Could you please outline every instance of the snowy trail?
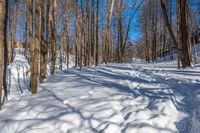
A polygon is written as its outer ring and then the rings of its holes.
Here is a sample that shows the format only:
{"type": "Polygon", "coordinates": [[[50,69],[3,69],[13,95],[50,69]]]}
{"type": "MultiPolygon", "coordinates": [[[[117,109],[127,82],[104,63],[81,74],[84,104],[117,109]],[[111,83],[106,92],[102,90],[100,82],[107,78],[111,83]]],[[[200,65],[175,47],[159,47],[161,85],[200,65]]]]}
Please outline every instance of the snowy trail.
{"type": "Polygon", "coordinates": [[[35,95],[28,95],[16,98],[9,101],[4,105],[3,109],[0,113],[0,133],[11,133],[15,132],[20,133],[94,133],[174,133],[178,132],[189,133],[198,133],[197,129],[200,125],[198,119],[199,114],[200,88],[200,82],[198,78],[199,69],[185,72],[186,77],[182,75],[182,73],[174,68],[170,68],[170,70],[164,65],[153,67],[152,66],[139,63],[135,63],[133,64],[114,64],[92,68],[85,68],[81,71],[77,69],[71,69],[62,72],[58,72],[55,77],[49,77],[48,80],[40,85],[40,91],[35,95]],[[191,75],[187,78],[187,74],[191,75]]]}

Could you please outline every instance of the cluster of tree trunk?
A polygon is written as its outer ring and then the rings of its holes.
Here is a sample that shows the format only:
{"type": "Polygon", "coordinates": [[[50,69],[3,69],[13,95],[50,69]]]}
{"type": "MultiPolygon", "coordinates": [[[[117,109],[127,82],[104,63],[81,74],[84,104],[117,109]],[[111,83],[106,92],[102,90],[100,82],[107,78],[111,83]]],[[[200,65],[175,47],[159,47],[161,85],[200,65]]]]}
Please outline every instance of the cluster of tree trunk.
{"type": "MultiPolygon", "coordinates": [[[[143,10],[140,11],[139,21],[141,32],[143,33],[143,37],[144,53],[143,51],[146,61],[150,62],[151,61],[153,62],[157,60],[157,58],[162,57],[165,59],[166,56],[171,56],[171,59],[173,59],[174,47],[175,46],[171,45],[171,39],[168,34],[167,31],[161,10],[160,4],[159,1],[150,0],[145,2],[144,3],[142,7],[143,10]]],[[[168,0],[166,3],[170,6],[167,7],[167,12],[171,13],[170,14],[169,21],[170,26],[172,26],[172,0],[168,0]]]]}
{"type": "MultiPolygon", "coordinates": [[[[162,11],[164,18],[166,26],[169,32],[175,46],[178,56],[178,61],[180,57],[180,59],[182,64],[183,69],[184,68],[190,66],[191,66],[191,61],[189,56],[188,47],[189,47],[188,40],[188,35],[187,20],[187,10],[186,12],[187,6],[187,0],[177,0],[177,5],[176,3],[177,9],[177,17],[178,35],[179,35],[178,39],[176,39],[171,26],[170,25],[167,12],[165,5],[164,0],[160,0],[162,11]]],[[[180,69],[180,66],[178,62],[178,66],[180,69]]]]}
{"type": "Polygon", "coordinates": [[[51,75],[54,75],[59,61],[59,69],[63,69],[62,64],[66,64],[69,67],[71,55],[75,57],[75,67],[79,67],[80,69],[84,66],[96,66],[101,63],[106,63],[117,62],[122,63],[133,57],[126,53],[131,49],[130,33],[134,17],[140,7],[138,19],[140,30],[143,34],[139,52],[138,53],[143,55],[147,61],[155,61],[160,57],[165,58],[168,54],[172,60],[173,56],[177,52],[178,58],[179,66],[186,67],[191,65],[192,58],[192,54],[191,50],[192,46],[192,35],[195,25],[195,21],[192,16],[193,12],[187,0],[176,0],[176,8],[173,5],[173,0],[153,0],[143,1],[135,0],[131,1],[119,0],[107,0],[105,1],[97,0],[18,0],[12,1],[4,0],[0,0],[0,87],[0,100],[2,100],[3,92],[7,97],[6,80],[6,71],[7,65],[13,62],[15,55],[15,50],[18,39],[23,42],[24,54],[30,65],[30,86],[33,94],[37,93],[38,82],[43,82],[47,74],[47,66],[49,65],[51,75]],[[176,9],[176,13],[172,10],[176,9]],[[18,35],[23,32],[23,35],[18,35]],[[18,29],[24,29],[21,31],[18,29]]]}
{"type": "Polygon", "coordinates": [[[192,51],[193,43],[193,37],[192,35],[195,29],[196,24],[197,24],[196,20],[192,16],[195,11],[191,7],[187,0],[176,0],[176,4],[174,5],[172,0],[161,0],[157,1],[151,0],[147,0],[149,1],[145,1],[139,13],[139,17],[138,21],[140,29],[143,34],[140,49],[144,48],[140,54],[142,54],[146,61],[151,62],[149,61],[155,62],[158,58],[162,58],[165,60],[167,56],[172,60],[174,59],[174,55],[177,54],[178,64],[178,68],[182,67],[184,68],[190,66],[194,56],[192,51]],[[176,12],[173,10],[176,9],[176,12]]]}
{"type": "Polygon", "coordinates": [[[7,32],[7,28],[8,12],[8,1],[0,0],[0,108],[1,110],[1,105],[7,96],[6,79],[7,60],[7,52],[8,54],[7,49],[8,51],[7,44],[7,35],[6,37],[7,32]],[[3,94],[4,92],[4,96],[3,94]]]}
{"type": "Polygon", "coordinates": [[[0,100],[2,100],[3,93],[7,96],[6,81],[6,70],[7,64],[13,63],[16,53],[15,49],[19,41],[23,44],[24,54],[30,65],[30,87],[33,94],[37,93],[38,82],[43,82],[47,75],[47,66],[49,65],[51,75],[54,75],[57,68],[57,62],[59,62],[59,69],[62,69],[62,64],[66,64],[69,68],[70,60],[70,55],[73,55],[75,59],[75,67],[79,67],[80,69],[84,66],[90,67],[91,66],[96,66],[100,63],[121,62],[121,63],[126,61],[126,50],[129,39],[129,33],[131,28],[131,24],[134,16],[141,3],[138,4],[138,0],[135,0],[129,3],[127,1],[119,0],[108,0],[104,1],[96,0],[43,0],[45,1],[37,0],[18,0],[10,1],[0,0],[0,22],[0,35],[0,55],[0,100]]]}

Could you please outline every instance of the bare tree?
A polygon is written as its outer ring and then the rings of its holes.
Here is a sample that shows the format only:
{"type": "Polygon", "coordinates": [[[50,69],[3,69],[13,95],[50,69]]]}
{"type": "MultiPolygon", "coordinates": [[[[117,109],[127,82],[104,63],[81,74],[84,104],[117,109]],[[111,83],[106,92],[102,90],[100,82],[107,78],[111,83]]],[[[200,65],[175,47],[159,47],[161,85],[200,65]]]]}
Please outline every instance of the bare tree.
{"type": "Polygon", "coordinates": [[[53,0],[52,11],[52,20],[50,21],[51,23],[50,22],[51,28],[51,73],[50,71],[51,75],[53,75],[55,74],[56,62],[56,37],[57,33],[56,26],[57,22],[56,24],[57,18],[57,0],[53,0]]]}
{"type": "Polygon", "coordinates": [[[108,61],[109,51],[110,33],[111,22],[113,10],[114,5],[115,1],[116,0],[112,0],[109,2],[108,0],[108,3],[110,3],[107,11],[107,23],[105,33],[105,41],[104,44],[105,42],[104,47],[104,61],[107,65],[108,61]]]}
{"type": "Polygon", "coordinates": [[[96,6],[97,4],[96,13],[96,49],[95,62],[96,67],[97,66],[99,62],[99,29],[98,31],[99,27],[99,19],[98,21],[99,17],[99,0],[96,0],[96,6]]]}
{"type": "Polygon", "coordinates": [[[187,4],[187,0],[176,0],[178,1],[177,5],[178,4],[180,8],[179,12],[180,20],[179,30],[180,32],[180,36],[181,52],[182,52],[181,57],[182,67],[184,68],[190,66],[191,66],[191,62],[189,57],[188,48],[188,30],[186,22],[187,22],[186,19],[187,12],[186,9],[187,4]]]}
{"type": "Polygon", "coordinates": [[[1,108],[2,100],[3,84],[3,79],[4,63],[4,19],[5,5],[3,0],[0,0],[0,110],[1,108]]]}
{"type": "Polygon", "coordinates": [[[74,3],[75,17],[75,36],[74,41],[75,55],[75,67],[79,66],[78,65],[78,55],[79,57],[78,52],[78,37],[79,39],[78,30],[79,17],[78,8],[78,0],[76,0],[74,3]]]}
{"type": "Polygon", "coordinates": [[[66,40],[66,45],[65,50],[66,48],[65,52],[65,56],[67,59],[67,68],[69,68],[69,56],[70,46],[69,33],[70,35],[69,30],[70,16],[70,10],[71,10],[70,6],[70,2],[68,1],[66,1],[66,24],[65,28],[66,40]]]}
{"type": "Polygon", "coordinates": [[[8,11],[8,1],[6,1],[0,0],[0,110],[1,108],[3,95],[7,96],[6,79],[7,62],[7,36],[6,38],[7,34],[7,27],[8,11]],[[3,94],[4,91],[4,95],[3,94]]]}
{"type": "Polygon", "coordinates": [[[187,38],[187,34],[186,17],[186,0],[177,0],[177,8],[178,12],[177,17],[180,24],[178,25],[180,33],[180,42],[182,45],[180,47],[182,48],[179,48],[179,44],[178,43],[174,34],[172,30],[172,27],[169,21],[169,20],[166,7],[165,6],[164,0],[160,0],[163,16],[164,17],[166,26],[172,39],[176,49],[178,56],[180,56],[182,65],[183,69],[184,68],[191,65],[188,52],[188,47],[187,42],[188,44],[187,38]]]}
{"type": "Polygon", "coordinates": [[[46,72],[45,66],[46,68],[45,64],[46,66],[46,59],[47,49],[44,39],[45,23],[45,14],[44,12],[45,8],[45,4],[42,0],[40,3],[41,10],[40,8],[41,12],[41,25],[40,32],[41,36],[40,51],[40,82],[41,82],[45,79],[46,75],[45,70],[46,72]]]}
{"type": "Polygon", "coordinates": [[[36,0],[35,3],[35,26],[34,35],[35,35],[33,47],[33,56],[31,62],[31,90],[33,94],[37,93],[38,79],[38,70],[39,54],[39,44],[40,46],[39,37],[39,33],[40,25],[39,27],[40,21],[39,23],[40,19],[40,0],[36,0]]]}

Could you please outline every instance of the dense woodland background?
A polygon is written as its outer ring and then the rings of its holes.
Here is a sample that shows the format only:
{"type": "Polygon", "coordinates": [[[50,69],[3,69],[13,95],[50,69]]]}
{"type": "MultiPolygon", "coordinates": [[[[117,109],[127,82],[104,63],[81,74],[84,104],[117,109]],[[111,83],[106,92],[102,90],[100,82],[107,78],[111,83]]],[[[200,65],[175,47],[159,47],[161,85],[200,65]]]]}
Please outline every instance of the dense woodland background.
{"type": "MultiPolygon", "coordinates": [[[[0,88],[0,101],[3,91],[7,96],[6,77],[6,71],[7,65],[13,62],[17,48],[24,48],[23,53],[28,60],[31,67],[28,72],[31,76],[30,86],[33,94],[37,92],[38,81],[43,82],[46,77],[47,68],[47,64],[50,63],[51,76],[55,74],[56,60],[59,60],[60,64],[65,63],[69,66],[69,56],[72,55],[75,57],[75,67],[81,68],[85,66],[89,67],[98,65],[104,63],[123,63],[132,61],[133,58],[145,60],[149,62],[156,62],[157,59],[161,58],[165,61],[168,56],[172,60],[177,59],[178,63],[178,68],[191,66],[192,62],[196,63],[196,53],[191,51],[200,40],[200,29],[199,25],[200,17],[200,0],[0,0],[0,88]],[[137,33],[137,37],[133,36],[137,33]]],[[[62,64],[59,69],[62,69],[62,64]]]]}

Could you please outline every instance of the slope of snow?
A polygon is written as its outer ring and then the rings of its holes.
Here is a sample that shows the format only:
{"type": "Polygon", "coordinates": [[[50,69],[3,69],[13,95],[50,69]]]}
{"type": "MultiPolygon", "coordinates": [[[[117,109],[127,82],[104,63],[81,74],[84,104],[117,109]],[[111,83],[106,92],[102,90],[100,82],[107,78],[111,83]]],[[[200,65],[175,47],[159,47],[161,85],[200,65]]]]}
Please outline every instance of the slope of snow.
{"type": "MultiPolygon", "coordinates": [[[[24,49],[17,49],[19,48],[15,49],[15,53],[14,61],[10,64],[8,65],[7,72],[7,77],[8,95],[8,100],[19,97],[24,95],[31,94],[29,85],[30,79],[30,65],[29,65],[27,60],[24,56],[24,49]]],[[[70,55],[69,62],[69,68],[73,67],[74,65],[74,59],[72,55],[70,55]]],[[[56,64],[56,72],[60,71],[59,69],[60,63],[58,58],[57,57],[56,64]]],[[[50,64],[51,66],[50,62],[47,66],[47,77],[50,76],[50,64]]],[[[62,62],[62,67],[63,69],[67,69],[67,67],[66,63],[62,62]]]]}
{"type": "Polygon", "coordinates": [[[200,125],[199,121],[200,111],[200,82],[199,78],[200,72],[200,67],[193,68],[189,68],[177,71],[175,63],[148,64],[135,62],[131,64],[113,64],[92,68],[83,68],[82,71],[75,69],[71,69],[58,72],[55,77],[49,77],[46,82],[40,85],[40,90],[37,94],[18,97],[7,102],[0,113],[0,133],[67,133],[102,133],[174,133],[178,132],[185,133],[198,133],[198,129],[200,125]]]}
{"type": "Polygon", "coordinates": [[[9,100],[16,97],[20,95],[20,96],[23,95],[30,94],[29,87],[29,82],[30,76],[29,78],[28,70],[30,67],[26,59],[23,54],[23,49],[16,49],[15,52],[17,53],[14,58],[14,61],[12,63],[8,65],[7,72],[7,78],[8,96],[8,100],[9,100]]]}
{"type": "MultiPolygon", "coordinates": [[[[200,44],[196,44],[195,47],[194,46],[191,50],[192,56],[192,60],[194,64],[195,61],[195,56],[196,58],[196,63],[199,64],[200,62],[200,44]]],[[[158,57],[156,61],[155,62],[157,63],[166,62],[164,63],[168,62],[168,63],[172,61],[172,59],[175,60],[177,60],[177,55],[175,52],[172,57],[173,57],[171,60],[171,55],[167,55],[164,57],[158,57]]],[[[134,63],[136,60],[137,59],[133,59],[134,63]]]]}
{"type": "MultiPolygon", "coordinates": [[[[71,68],[75,66],[75,60],[74,56],[70,54],[69,57],[69,64],[67,69],[67,64],[68,63],[64,62],[64,57],[63,57],[61,62],[60,54],[61,53],[57,52],[56,64],[55,69],[56,67],[56,72],[68,69],[69,68],[71,68]]],[[[51,63],[49,62],[47,65],[47,76],[50,76],[51,63]]]]}
{"type": "MultiPolygon", "coordinates": [[[[197,46],[196,44],[197,57],[197,62],[200,63],[200,44],[198,44],[197,46]]],[[[193,48],[193,53],[195,53],[195,50],[193,48]]]]}

